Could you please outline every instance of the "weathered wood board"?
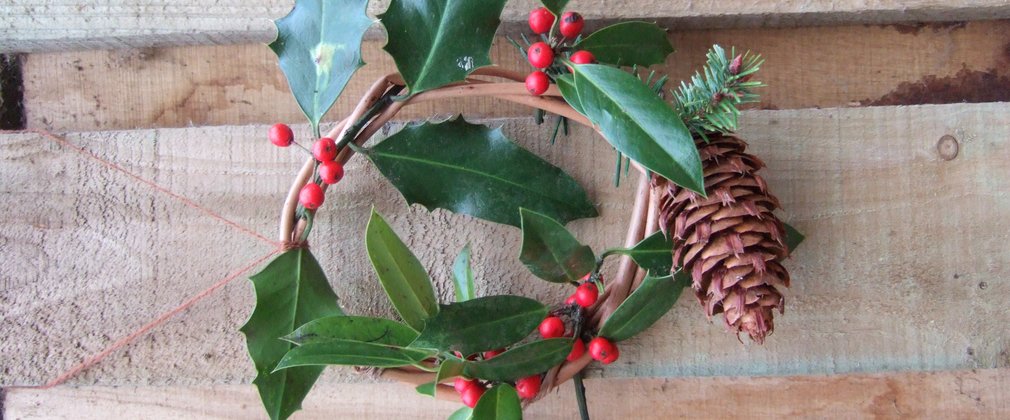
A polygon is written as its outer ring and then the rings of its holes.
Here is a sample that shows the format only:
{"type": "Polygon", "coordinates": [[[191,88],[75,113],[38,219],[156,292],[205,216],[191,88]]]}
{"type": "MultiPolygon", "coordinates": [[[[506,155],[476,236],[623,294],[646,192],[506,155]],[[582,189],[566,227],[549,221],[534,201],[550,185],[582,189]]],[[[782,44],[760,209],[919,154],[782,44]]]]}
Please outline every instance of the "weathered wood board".
{"type": "MultiPolygon", "coordinates": [[[[761,91],[762,101],[757,108],[782,109],[878,104],[883,105],[1010,101],[1010,21],[981,21],[964,23],[897,26],[831,26],[782,29],[760,28],[715,30],[686,30],[676,25],[669,38],[679,51],[654,70],[676,81],[687,78],[703,64],[705,51],[714,43],[760,52],[767,60],[759,77],[770,86],[761,91]]],[[[262,44],[31,54],[24,58],[25,110],[28,127],[64,131],[76,131],[191,126],[260,124],[304,121],[289,92],[272,52],[262,44]]],[[[479,99],[468,99],[425,104],[401,113],[401,118],[424,118],[434,114],[448,115],[462,111],[472,117],[528,116],[528,109],[479,99]]],[[[396,69],[391,60],[380,48],[383,41],[367,41],[363,51],[367,65],[359,71],[330,115],[345,115],[375,79],[396,69]]],[[[513,70],[523,72],[530,70],[516,50],[500,38],[492,51],[493,61],[513,70]]]]}
{"type": "MultiPolygon", "coordinates": [[[[226,0],[209,3],[196,0],[130,0],[126,1],[43,0],[6,2],[0,5],[0,52],[30,52],[181,45],[270,42],[275,34],[270,20],[285,15],[294,2],[290,0],[226,0]]],[[[662,21],[680,27],[784,26],[854,23],[878,23],[973,20],[1010,18],[1010,5],[1001,0],[973,0],[956,2],[935,0],[875,1],[840,0],[830,1],[792,1],[752,0],[748,2],[672,0],[574,0],[568,6],[590,19],[614,19],[643,18],[662,21]]],[[[540,4],[535,0],[513,0],[508,3],[502,17],[508,31],[521,28],[530,10],[540,4]]],[[[378,0],[370,2],[369,11],[373,15],[386,9],[389,0],[378,0]]]]}
{"type": "MultiPolygon", "coordinates": [[[[763,347],[743,343],[704,318],[694,299],[685,296],[655,328],[622,346],[622,359],[604,370],[591,368],[591,376],[644,377],[831,374],[860,372],[1002,368],[1010,367],[1010,339],[1005,297],[1010,290],[1010,255],[1005,251],[1010,231],[1010,103],[746,112],[742,133],[769,166],[762,174],[784,205],[783,217],[809,236],[788,264],[795,283],[787,294],[787,313],[776,318],[776,332],[763,347]],[[948,141],[937,144],[947,134],[959,145],[956,154],[948,141]]],[[[3,218],[0,227],[0,314],[0,336],[5,337],[0,380],[3,385],[38,385],[271,248],[36,134],[5,134],[0,139],[3,218]]],[[[519,231],[443,212],[409,209],[373,168],[357,159],[327,202],[312,245],[349,313],[389,316],[391,312],[366,260],[362,244],[363,225],[373,205],[389,219],[432,273],[443,299],[452,294],[447,275],[452,259],[466,242],[473,243],[480,294],[517,293],[548,301],[564,299],[566,289],[533,279],[516,259],[519,231]]],[[[169,129],[69,134],[68,140],[268,236],[274,236],[275,211],[301,156],[261,141],[264,126],[169,129]]],[[[253,375],[237,329],[252,309],[251,286],[240,279],[72,381],[76,385],[186,385],[248,382],[253,375]]],[[[546,143],[547,128],[536,129],[528,118],[505,121],[506,134],[573,174],[600,205],[601,219],[576,221],[569,226],[597,251],[621,241],[632,186],[611,187],[613,155],[604,141],[581,128],[552,147],[546,143]]],[[[335,369],[322,380],[329,385],[354,380],[346,371],[335,369]]]]}
{"type": "MultiPolygon", "coordinates": [[[[1010,416],[1010,400],[1005,397],[1010,388],[1010,369],[923,373],[859,374],[830,376],[681,378],[659,379],[588,379],[586,383],[590,415],[598,419],[740,418],[742,412],[753,418],[895,418],[1004,419],[1010,416]]],[[[35,418],[94,420],[111,418],[182,419],[248,419],[262,417],[259,400],[252,386],[220,385],[216,386],[110,387],[63,387],[45,391],[23,389],[11,390],[8,394],[6,419],[15,420],[35,418]]],[[[374,384],[335,384],[320,386],[311,393],[297,419],[369,418],[426,419],[447,418],[459,405],[415,395],[405,385],[378,383],[374,384]]],[[[530,406],[525,413],[529,419],[571,419],[577,407],[572,386],[569,382],[544,399],[530,406]]]]}

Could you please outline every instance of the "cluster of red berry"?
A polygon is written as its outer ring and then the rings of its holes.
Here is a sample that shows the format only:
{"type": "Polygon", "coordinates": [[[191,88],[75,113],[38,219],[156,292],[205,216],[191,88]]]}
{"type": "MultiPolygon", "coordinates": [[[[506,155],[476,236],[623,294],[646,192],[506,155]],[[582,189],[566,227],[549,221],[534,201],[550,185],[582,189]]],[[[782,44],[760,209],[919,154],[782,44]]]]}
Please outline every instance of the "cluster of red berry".
{"type": "MultiPolygon", "coordinates": [[[[311,153],[318,162],[317,171],[318,180],[328,185],[335,184],[341,180],[344,174],[343,165],[335,160],[338,154],[338,150],[335,142],[332,138],[322,137],[311,146],[311,153]]],[[[320,207],[323,203],[325,195],[321,185],[316,182],[310,182],[301,189],[299,195],[300,204],[306,209],[314,210],[320,207]]],[[[279,147],[287,147],[295,143],[293,133],[290,127],[286,124],[278,123],[270,128],[268,136],[271,143],[279,147]]]]}
{"type": "MultiPolygon", "coordinates": [[[[471,379],[460,377],[455,380],[454,385],[455,390],[459,393],[464,404],[473,409],[490,384],[490,383],[476,379],[471,379]]],[[[590,280],[590,274],[582,278],[583,282],[566,301],[566,305],[577,305],[583,308],[588,308],[596,304],[599,296],[597,283],[590,280]]],[[[588,348],[592,358],[604,364],[609,364],[617,360],[619,353],[615,344],[606,338],[596,337],[589,342],[588,348]]],[[[541,337],[547,339],[571,336],[574,332],[568,332],[565,321],[559,316],[551,315],[543,320],[538,328],[541,337]]],[[[538,374],[522,378],[515,381],[515,388],[520,398],[531,399],[540,393],[542,381],[542,375],[538,374]]],[[[578,360],[585,354],[587,346],[581,338],[576,338],[566,360],[570,362],[578,360]]],[[[502,353],[507,349],[496,349],[469,356],[467,360],[474,360],[478,358],[488,360],[502,353]]],[[[457,357],[464,358],[462,354],[456,352],[457,357]]]]}
{"type": "MultiPolygon", "coordinates": [[[[534,33],[541,36],[545,41],[537,42],[530,45],[527,51],[527,59],[532,66],[538,69],[529,74],[525,81],[527,90],[534,95],[540,95],[547,91],[551,81],[550,76],[551,72],[556,76],[561,70],[552,68],[559,53],[565,51],[561,48],[565,42],[577,39],[583,30],[584,20],[582,16],[575,12],[567,12],[563,14],[557,27],[560,37],[555,38],[553,31],[555,27],[555,15],[546,8],[542,7],[531,11],[529,18],[529,26],[534,33]]],[[[595,62],[595,58],[589,51],[580,50],[571,53],[567,60],[574,64],[587,64],[595,62]]]]}

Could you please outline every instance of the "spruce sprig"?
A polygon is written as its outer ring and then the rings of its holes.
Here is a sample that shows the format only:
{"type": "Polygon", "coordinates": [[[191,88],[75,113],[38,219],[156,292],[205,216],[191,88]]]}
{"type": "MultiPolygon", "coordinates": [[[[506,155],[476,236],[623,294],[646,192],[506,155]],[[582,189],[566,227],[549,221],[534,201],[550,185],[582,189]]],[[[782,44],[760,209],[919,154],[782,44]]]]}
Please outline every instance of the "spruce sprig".
{"type": "Polygon", "coordinates": [[[733,47],[728,57],[721,46],[714,44],[707,54],[707,62],[702,71],[695,73],[689,84],[682,82],[678,90],[671,90],[674,108],[691,132],[707,140],[706,133],[727,133],[735,131],[738,126],[739,106],[743,104],[757,102],[759,97],[752,89],[765,86],[762,82],[751,80],[753,74],[757,72],[764,61],[759,55],[748,52],[738,55],[733,47]]]}

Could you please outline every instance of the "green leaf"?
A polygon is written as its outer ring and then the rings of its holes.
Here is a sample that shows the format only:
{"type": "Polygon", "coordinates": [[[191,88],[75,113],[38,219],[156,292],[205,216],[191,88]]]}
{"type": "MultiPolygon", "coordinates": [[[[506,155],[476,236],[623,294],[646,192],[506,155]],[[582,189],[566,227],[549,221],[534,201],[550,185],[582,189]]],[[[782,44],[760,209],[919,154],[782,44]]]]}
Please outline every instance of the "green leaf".
{"type": "Polygon", "coordinates": [[[284,73],[297,102],[315,130],[318,126],[320,119],[331,107],[357,69],[364,65],[361,59],[361,43],[363,35],[373,22],[365,13],[368,0],[297,0],[293,9],[288,15],[274,22],[278,30],[277,38],[269,45],[278,57],[280,66],[284,73]]]}
{"type": "Polygon", "coordinates": [[[604,255],[613,253],[627,255],[631,257],[641,268],[652,273],[659,273],[663,275],[670,273],[673,266],[672,257],[672,251],[674,244],[672,240],[666,236],[660,231],[658,231],[647,237],[631,248],[620,248],[608,250],[604,255]]]}
{"type": "Polygon", "coordinates": [[[495,222],[516,226],[520,225],[518,209],[524,207],[543,213],[563,223],[583,217],[595,217],[598,213],[581,186],[571,177],[534,154],[517,146],[506,138],[499,129],[492,130],[481,125],[470,124],[458,117],[449,121],[435,124],[429,123],[407,127],[374,147],[363,152],[403,195],[409,204],[418,203],[431,210],[437,207],[495,222]]]}
{"type": "Polygon", "coordinates": [[[336,339],[328,341],[315,342],[296,347],[288,352],[277,365],[275,372],[292,367],[299,366],[328,365],[367,366],[383,368],[406,366],[418,363],[436,354],[434,350],[405,348],[381,343],[369,343],[357,341],[336,339]]]}
{"type": "Polygon", "coordinates": [[[571,338],[555,338],[533,342],[513,348],[491,359],[474,362],[466,362],[464,369],[464,374],[469,377],[498,381],[511,381],[527,376],[544,372],[553,367],[563,362],[571,351],[573,342],[571,338]]]}
{"type": "Polygon", "coordinates": [[[435,383],[442,383],[447,379],[460,376],[463,373],[464,361],[453,357],[447,357],[440,363],[436,378],[435,383]]]}
{"type": "Polygon", "coordinates": [[[582,109],[578,94],[575,88],[574,77],[570,74],[564,74],[559,76],[555,80],[557,85],[562,94],[563,97],[573,109],[582,114],[586,114],[582,109]]]}
{"type": "Polygon", "coordinates": [[[602,28],[584,38],[572,48],[590,51],[598,62],[624,66],[647,66],[664,63],[668,55],[674,52],[674,48],[668,40],[666,30],[653,23],[638,21],[627,21],[602,28]]]}
{"type": "Polygon", "coordinates": [[[273,373],[275,366],[294,345],[279,339],[289,334],[297,327],[317,318],[343,314],[337,304],[337,297],[331,288],[319,264],[307,249],[301,248],[285,252],[276,258],[261,271],[250,278],[255,288],[257,300],[255,309],[247,322],[241,329],[246,337],[248,350],[258,375],[254,381],[268,415],[273,419],[284,419],[299,409],[303,400],[323,369],[316,367],[299,368],[273,373]]]}
{"type": "Polygon", "coordinates": [[[447,420],[468,420],[472,419],[472,415],[473,409],[464,406],[459,409],[449,416],[447,420]]]}
{"type": "Polygon", "coordinates": [[[470,262],[471,252],[470,244],[467,244],[456,258],[453,265],[453,277],[455,285],[455,297],[457,302],[462,302],[475,298],[475,290],[473,273],[470,262]]]}
{"type": "Polygon", "coordinates": [[[786,244],[789,251],[791,252],[794,250],[805,240],[805,236],[802,234],[792,226],[784,223],[785,228],[786,232],[786,244]]]}
{"type": "Polygon", "coordinates": [[[442,306],[438,314],[430,319],[418,338],[409,347],[435,349],[442,351],[460,351],[464,356],[482,351],[501,348],[512,344],[524,338],[532,332],[547,315],[548,308],[535,300],[518,296],[501,295],[484,297],[442,306]]]}
{"type": "Polygon", "coordinates": [[[564,10],[569,0],[541,0],[541,3],[550,11],[556,16],[560,16],[564,10]]]}
{"type": "Polygon", "coordinates": [[[428,382],[423,384],[422,384],[415,387],[416,392],[420,394],[429,396],[434,398],[437,387],[435,382],[428,382]]]}
{"type": "Polygon", "coordinates": [[[508,384],[500,384],[495,386],[483,394],[474,408],[472,416],[476,420],[521,420],[523,416],[519,397],[515,389],[508,384]]]}
{"type": "Polygon", "coordinates": [[[438,306],[429,276],[422,265],[380,215],[373,210],[366,231],[366,248],[369,258],[390,301],[405,323],[415,330],[420,331],[424,328],[425,320],[438,313],[438,306]]]}
{"type": "Polygon", "coordinates": [[[682,272],[661,277],[654,277],[650,274],[646,276],[641,285],[626,299],[604,323],[600,330],[598,335],[616,341],[621,341],[630,338],[647,329],[669,311],[675,303],[684,289],[691,284],[690,276],[682,272]]]}
{"type": "Polygon", "coordinates": [[[590,247],[580,243],[560,224],[546,216],[526,209],[520,209],[522,225],[522,241],[519,258],[534,275],[550,282],[561,283],[579,280],[595,268],[595,257],[590,247]]]}
{"type": "Polygon", "coordinates": [[[598,127],[605,138],[620,152],[652,171],[679,185],[704,195],[702,167],[698,151],[688,130],[674,110],[636,77],[619,69],[603,65],[586,64],[574,66],[576,90],[584,113],[591,122],[598,127]]]}
{"type": "Polygon", "coordinates": [[[418,334],[406,325],[388,319],[353,316],[331,316],[311,321],[300,327],[284,339],[299,345],[337,339],[349,340],[399,346],[406,346],[416,338],[418,334]]]}
{"type": "Polygon", "coordinates": [[[389,38],[384,48],[393,58],[411,93],[415,94],[451,83],[464,80],[474,69],[491,64],[489,54],[494,35],[500,22],[499,18],[507,0],[393,0],[386,12],[379,16],[389,38]]]}

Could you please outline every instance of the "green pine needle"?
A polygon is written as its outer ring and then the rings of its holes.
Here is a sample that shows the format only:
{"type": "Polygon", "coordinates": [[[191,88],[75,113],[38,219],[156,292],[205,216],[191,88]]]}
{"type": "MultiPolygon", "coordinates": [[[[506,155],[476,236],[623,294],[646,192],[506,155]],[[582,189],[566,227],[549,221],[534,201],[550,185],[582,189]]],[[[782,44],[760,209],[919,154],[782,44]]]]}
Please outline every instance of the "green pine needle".
{"type": "Polygon", "coordinates": [[[731,73],[730,68],[737,53],[733,48],[728,56],[723,48],[714,44],[707,55],[707,62],[703,69],[695,74],[688,83],[682,82],[678,90],[670,90],[673,97],[673,106],[689,129],[695,134],[707,139],[706,133],[727,133],[735,131],[738,127],[739,105],[757,102],[759,96],[750,90],[764,86],[762,82],[748,80],[757,72],[764,61],[759,55],[746,52],[740,55],[740,64],[735,74],[731,73]]]}

